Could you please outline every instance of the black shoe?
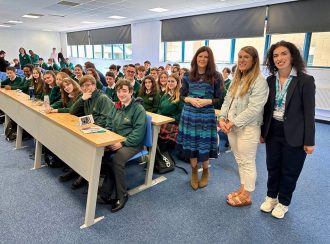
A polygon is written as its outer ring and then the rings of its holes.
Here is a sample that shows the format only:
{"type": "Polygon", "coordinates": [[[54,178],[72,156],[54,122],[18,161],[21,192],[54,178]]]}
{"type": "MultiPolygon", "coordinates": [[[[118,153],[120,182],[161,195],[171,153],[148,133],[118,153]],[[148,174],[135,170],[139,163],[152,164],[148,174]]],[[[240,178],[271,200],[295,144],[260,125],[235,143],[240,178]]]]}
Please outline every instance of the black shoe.
{"type": "Polygon", "coordinates": [[[87,184],[87,182],[82,176],[78,176],[80,177],[76,178],[72,184],[71,189],[75,190],[80,188],[87,184]]]}
{"type": "Polygon", "coordinates": [[[77,174],[74,170],[70,169],[69,171],[64,174],[60,176],[59,175],[59,179],[61,182],[65,182],[75,178],[76,176],[77,178],[77,174]]]}
{"type": "Polygon", "coordinates": [[[228,146],[229,148],[229,142],[226,142],[224,146],[227,148],[228,146]]]}
{"type": "Polygon", "coordinates": [[[120,210],[125,207],[125,205],[128,200],[128,194],[125,194],[123,198],[116,201],[112,206],[111,212],[114,213],[120,210]]]}
{"type": "Polygon", "coordinates": [[[97,197],[97,203],[102,204],[111,205],[115,204],[116,200],[117,199],[112,199],[109,197],[105,197],[98,194],[97,197]]]}

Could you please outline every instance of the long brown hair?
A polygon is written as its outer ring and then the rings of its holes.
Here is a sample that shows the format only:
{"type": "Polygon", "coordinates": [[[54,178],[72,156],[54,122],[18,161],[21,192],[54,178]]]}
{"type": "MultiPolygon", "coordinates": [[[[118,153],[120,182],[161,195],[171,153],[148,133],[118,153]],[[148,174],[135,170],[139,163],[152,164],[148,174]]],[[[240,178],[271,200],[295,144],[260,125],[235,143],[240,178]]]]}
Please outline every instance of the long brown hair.
{"type": "Polygon", "coordinates": [[[139,91],[139,96],[142,96],[146,94],[145,80],[146,81],[148,79],[152,82],[152,86],[151,90],[150,95],[155,95],[158,91],[158,87],[156,82],[154,78],[150,75],[146,76],[145,76],[142,81],[140,90],[139,91]]]}
{"type": "MultiPolygon", "coordinates": [[[[46,75],[51,75],[53,78],[53,85],[56,86],[56,77],[54,72],[50,70],[49,70],[44,73],[44,77],[46,75]]],[[[49,94],[50,90],[51,90],[49,86],[50,85],[45,82],[44,88],[44,92],[45,94],[49,94]]]]}
{"type": "Polygon", "coordinates": [[[63,79],[61,85],[60,84],[61,94],[61,100],[64,108],[65,107],[66,107],[70,99],[71,99],[74,101],[76,101],[78,97],[82,92],[80,87],[76,81],[69,77],[63,79]],[[69,97],[69,95],[64,89],[64,84],[68,85],[71,84],[73,85],[73,90],[71,94],[71,97],[69,97]]]}
{"type": "MultiPolygon", "coordinates": [[[[175,74],[170,74],[168,78],[173,78],[177,81],[177,85],[174,91],[174,93],[171,97],[172,103],[174,103],[179,102],[180,98],[181,79],[180,79],[179,75],[175,74]]],[[[165,94],[169,94],[170,90],[167,85],[165,94]]]]}
{"type": "Polygon", "coordinates": [[[38,94],[42,93],[44,86],[43,76],[41,70],[41,68],[40,67],[36,67],[32,69],[34,70],[32,71],[36,70],[37,71],[39,75],[38,79],[33,78],[33,85],[35,93],[38,94]]]}
{"type": "Polygon", "coordinates": [[[203,74],[203,78],[207,81],[213,84],[216,82],[217,77],[216,70],[216,66],[213,53],[211,49],[212,48],[210,48],[206,46],[201,46],[196,52],[191,62],[191,67],[189,75],[189,79],[193,81],[198,81],[201,79],[202,75],[198,73],[198,71],[197,58],[199,54],[206,51],[208,54],[208,62],[206,67],[205,74],[203,74]]]}
{"type": "Polygon", "coordinates": [[[239,51],[243,51],[249,54],[252,58],[252,62],[253,62],[252,66],[248,71],[243,74],[238,68],[234,74],[234,76],[230,87],[229,90],[231,92],[232,96],[235,96],[237,91],[239,87],[242,83],[243,78],[244,82],[241,90],[239,96],[244,96],[255,81],[260,73],[260,64],[259,59],[258,52],[254,47],[250,46],[245,46],[239,51]]]}

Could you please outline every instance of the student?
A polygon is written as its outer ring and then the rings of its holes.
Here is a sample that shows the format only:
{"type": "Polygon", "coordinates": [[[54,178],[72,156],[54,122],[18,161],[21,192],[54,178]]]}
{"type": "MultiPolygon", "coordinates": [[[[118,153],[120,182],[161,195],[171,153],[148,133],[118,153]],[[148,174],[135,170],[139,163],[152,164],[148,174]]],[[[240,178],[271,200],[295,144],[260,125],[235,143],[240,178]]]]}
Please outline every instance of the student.
{"type": "Polygon", "coordinates": [[[147,75],[142,81],[141,87],[139,93],[139,98],[140,96],[143,100],[143,106],[147,112],[157,113],[159,106],[160,100],[160,96],[158,90],[157,84],[154,78],[150,75],[147,75]]]}
{"type": "Polygon", "coordinates": [[[150,75],[154,77],[153,78],[157,81],[158,77],[158,68],[156,67],[152,67],[150,70],[150,75]]]}
{"type": "Polygon", "coordinates": [[[172,72],[170,73],[175,74],[179,75],[180,67],[181,66],[173,65],[172,68],[172,72]]]}
{"type": "Polygon", "coordinates": [[[129,80],[131,83],[133,87],[134,93],[133,91],[133,96],[136,97],[137,97],[141,86],[141,84],[136,81],[135,78],[135,68],[134,64],[131,64],[127,65],[127,66],[125,79],[129,80]]]}
{"type": "Polygon", "coordinates": [[[127,187],[126,182],[125,165],[128,159],[137,153],[143,148],[142,144],[146,129],[146,113],[143,107],[138,100],[132,97],[134,91],[131,82],[127,80],[122,79],[117,82],[115,87],[119,100],[110,110],[107,121],[106,128],[126,138],[126,141],[121,143],[117,143],[107,147],[108,151],[107,153],[114,154],[110,157],[104,156],[103,161],[102,170],[105,176],[102,186],[99,192],[98,202],[100,203],[111,204],[111,212],[116,212],[123,209],[128,199],[127,187]]]}
{"type": "Polygon", "coordinates": [[[37,65],[39,61],[39,55],[35,54],[32,50],[29,50],[29,52],[31,59],[33,65],[37,65]]]}
{"type": "Polygon", "coordinates": [[[189,72],[189,69],[185,68],[180,68],[179,73],[180,79],[182,80],[184,75],[189,72]]]}
{"type": "Polygon", "coordinates": [[[79,83],[81,78],[82,78],[84,74],[83,73],[83,69],[81,65],[80,64],[76,64],[78,65],[75,65],[74,72],[75,75],[74,80],[75,80],[79,83]]]}
{"type": "Polygon", "coordinates": [[[65,58],[64,57],[63,53],[59,52],[58,55],[58,62],[59,64],[61,69],[64,68],[68,68],[68,65],[65,58]]]}
{"type": "Polygon", "coordinates": [[[228,194],[227,199],[228,204],[235,207],[243,207],[251,204],[251,192],[255,190],[256,174],[256,153],[260,135],[260,129],[263,118],[263,109],[268,97],[268,85],[261,73],[259,59],[257,50],[251,46],[246,46],[241,49],[238,54],[238,69],[235,74],[222,106],[220,117],[220,127],[223,132],[228,134],[229,142],[237,163],[240,179],[241,186],[238,190],[228,194]]]}
{"type": "Polygon", "coordinates": [[[170,141],[174,143],[176,142],[176,140],[178,129],[178,125],[180,121],[181,114],[183,106],[183,102],[180,99],[180,93],[179,91],[181,87],[181,81],[178,75],[173,74],[168,77],[168,82],[165,94],[161,98],[159,108],[157,113],[175,119],[175,121],[162,126],[159,134],[159,138],[166,142],[170,141]]]}
{"type": "Polygon", "coordinates": [[[119,79],[124,77],[123,73],[122,73],[119,71],[121,67],[122,66],[117,65],[117,66],[113,64],[109,66],[109,71],[114,73],[115,75],[115,81],[117,81],[119,79]]]}
{"type": "Polygon", "coordinates": [[[19,89],[23,92],[27,94],[28,94],[28,91],[29,87],[33,80],[32,73],[33,69],[33,65],[31,64],[26,64],[23,68],[24,77],[20,85],[16,88],[19,89]]]}
{"type": "Polygon", "coordinates": [[[42,100],[43,98],[43,92],[44,82],[42,72],[40,67],[34,67],[33,70],[32,75],[33,79],[32,84],[29,85],[34,87],[34,94],[36,99],[38,99],[42,100]]]}
{"type": "Polygon", "coordinates": [[[262,127],[261,142],[266,142],[266,158],[268,174],[267,189],[267,195],[260,208],[263,212],[271,212],[273,217],[280,219],[283,218],[288,210],[296,184],[303,167],[305,159],[307,154],[312,154],[315,148],[315,85],[314,77],[306,74],[304,61],[297,47],[291,42],[281,41],[272,45],[267,54],[266,64],[271,75],[267,79],[268,84],[270,91],[268,100],[265,106],[264,117],[264,123],[262,127]]]}
{"type": "MultiPolygon", "coordinates": [[[[222,74],[223,76],[225,89],[223,95],[223,97],[225,97],[227,92],[229,89],[231,82],[231,78],[230,80],[229,76],[231,73],[231,72],[230,68],[226,67],[222,70],[222,74]]],[[[225,147],[229,147],[229,142],[228,137],[229,136],[225,135],[225,147]]],[[[219,105],[219,109],[221,109],[223,101],[223,98],[221,102],[219,105]]]]}
{"type": "Polygon", "coordinates": [[[158,80],[158,84],[160,95],[161,96],[163,96],[165,94],[168,81],[168,77],[169,77],[168,73],[165,71],[164,71],[160,73],[158,80]]]}
{"type": "Polygon", "coordinates": [[[16,57],[15,59],[14,57],[13,62],[12,64],[15,69],[21,69],[21,66],[18,59],[16,57]]]}
{"type": "Polygon", "coordinates": [[[39,62],[38,62],[41,68],[45,70],[48,70],[48,65],[45,63],[43,58],[39,58],[39,62]]]}
{"type": "MultiPolygon", "coordinates": [[[[105,127],[108,114],[111,108],[114,106],[110,99],[100,90],[96,89],[96,81],[94,77],[89,75],[84,75],[80,80],[80,86],[82,90],[83,94],[80,98],[78,98],[71,108],[70,113],[74,115],[79,116],[92,115],[94,120],[95,124],[102,127],[105,127]]],[[[72,185],[72,189],[77,189],[81,187],[86,184],[86,180],[81,176],[77,177],[72,185]]],[[[71,179],[76,176],[75,172],[70,170],[65,174],[60,177],[60,181],[66,181],[71,179]]]]}
{"type": "Polygon", "coordinates": [[[27,54],[25,49],[22,47],[20,48],[19,49],[19,60],[21,67],[23,67],[27,64],[32,64],[32,62],[31,57],[27,54]]]}
{"type": "Polygon", "coordinates": [[[53,59],[49,58],[47,63],[48,65],[48,70],[60,71],[61,70],[60,66],[56,63],[55,63],[53,59]]]}
{"type": "Polygon", "coordinates": [[[106,80],[104,75],[98,70],[97,70],[95,66],[92,62],[86,61],[88,62],[85,62],[84,66],[86,70],[90,68],[96,69],[94,70],[98,73],[99,79],[101,82],[103,86],[107,86],[106,80]]]}
{"type": "Polygon", "coordinates": [[[76,101],[82,94],[79,84],[75,81],[69,77],[65,77],[62,81],[59,87],[60,87],[61,91],[61,99],[58,101],[52,104],[49,111],[45,111],[48,113],[69,113],[71,108],[76,101]]]}
{"type": "Polygon", "coordinates": [[[7,90],[16,90],[21,85],[22,81],[21,77],[17,76],[16,73],[16,69],[13,67],[8,66],[6,69],[6,73],[8,78],[5,80],[1,82],[1,87],[6,89],[7,90]]]}
{"type": "Polygon", "coordinates": [[[52,71],[46,71],[44,74],[44,79],[45,83],[44,88],[44,96],[47,95],[49,96],[50,104],[51,105],[61,99],[61,95],[59,86],[56,85],[56,77],[54,72],[52,71]]]}
{"type": "Polygon", "coordinates": [[[146,60],[144,63],[145,71],[146,69],[145,73],[146,77],[148,75],[150,75],[150,71],[151,63],[149,60],[146,60]]]}
{"type": "Polygon", "coordinates": [[[72,72],[74,70],[74,66],[72,62],[71,62],[69,58],[65,58],[65,62],[67,66],[67,68],[69,68],[72,72]]]}
{"type": "Polygon", "coordinates": [[[70,77],[67,73],[63,72],[58,72],[56,75],[56,85],[60,88],[62,81],[66,78],[70,77]]]}
{"type": "Polygon", "coordinates": [[[214,105],[220,100],[223,90],[223,80],[221,74],[216,71],[216,66],[212,50],[208,46],[203,46],[197,50],[191,62],[191,71],[183,76],[183,84],[180,90],[180,99],[185,102],[182,113],[179,126],[179,130],[177,138],[177,149],[185,155],[184,158],[189,158],[192,170],[191,183],[191,187],[195,190],[208,186],[209,170],[209,158],[218,158],[217,143],[217,123],[214,109],[214,105]],[[198,179],[198,162],[202,162],[203,172],[200,181],[198,179]]]}
{"type": "Polygon", "coordinates": [[[112,72],[110,71],[106,73],[106,80],[108,85],[105,90],[105,94],[114,102],[117,102],[118,100],[117,94],[115,90],[115,74],[112,72]]]}
{"type": "Polygon", "coordinates": [[[145,67],[143,66],[139,66],[137,69],[137,71],[136,80],[141,84],[142,81],[145,76],[145,67]]]}
{"type": "Polygon", "coordinates": [[[86,75],[90,75],[94,77],[97,83],[97,89],[102,90],[103,90],[103,85],[100,80],[100,78],[96,70],[92,68],[87,68],[86,71],[86,75]]]}
{"type": "Polygon", "coordinates": [[[70,78],[74,79],[75,76],[73,72],[68,68],[63,68],[62,67],[61,72],[63,72],[69,75],[70,78]]]}
{"type": "Polygon", "coordinates": [[[5,61],[5,58],[6,52],[2,50],[0,52],[0,72],[6,72],[6,68],[11,65],[10,64],[6,59],[5,61]]]}
{"type": "Polygon", "coordinates": [[[161,72],[165,71],[165,70],[164,66],[159,66],[157,70],[157,79],[158,77],[159,76],[161,72]]]}
{"type": "Polygon", "coordinates": [[[166,70],[168,74],[171,74],[171,70],[172,66],[170,63],[167,63],[165,66],[165,72],[166,70]]]}

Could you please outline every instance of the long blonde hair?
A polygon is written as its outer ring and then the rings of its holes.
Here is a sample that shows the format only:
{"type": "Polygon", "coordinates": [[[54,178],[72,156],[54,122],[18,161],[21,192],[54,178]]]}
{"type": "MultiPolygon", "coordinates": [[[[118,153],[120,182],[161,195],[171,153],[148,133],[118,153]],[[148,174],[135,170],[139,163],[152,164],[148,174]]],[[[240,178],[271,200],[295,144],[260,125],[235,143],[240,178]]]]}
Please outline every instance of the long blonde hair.
{"type": "Polygon", "coordinates": [[[244,79],[244,83],[239,95],[241,97],[245,95],[253,84],[257,78],[260,73],[260,65],[258,53],[256,49],[254,47],[250,46],[245,46],[239,51],[243,51],[249,54],[252,58],[252,62],[253,62],[252,66],[248,71],[244,73],[239,70],[239,69],[235,72],[231,85],[229,89],[229,92],[231,92],[232,96],[235,96],[241,83],[242,83],[242,79],[244,79]]]}
{"type": "MultiPolygon", "coordinates": [[[[180,79],[179,75],[175,74],[170,74],[168,78],[172,77],[173,78],[177,81],[177,85],[175,89],[174,88],[174,93],[171,97],[172,101],[172,103],[176,103],[179,102],[180,98],[181,79],[180,79]]],[[[170,96],[170,90],[167,84],[166,89],[166,90],[165,94],[169,94],[170,96]]]]}

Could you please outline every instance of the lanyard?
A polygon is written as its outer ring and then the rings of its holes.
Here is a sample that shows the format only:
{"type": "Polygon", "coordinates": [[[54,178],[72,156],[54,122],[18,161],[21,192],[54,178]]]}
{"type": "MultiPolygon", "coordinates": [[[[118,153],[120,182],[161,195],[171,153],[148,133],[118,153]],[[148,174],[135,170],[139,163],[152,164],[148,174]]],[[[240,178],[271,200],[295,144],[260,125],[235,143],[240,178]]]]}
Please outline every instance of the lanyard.
{"type": "Polygon", "coordinates": [[[284,86],[281,90],[280,87],[280,83],[278,77],[276,80],[276,99],[278,107],[281,107],[282,105],[283,100],[285,95],[286,95],[288,87],[293,77],[294,76],[290,76],[286,81],[284,86]]]}

